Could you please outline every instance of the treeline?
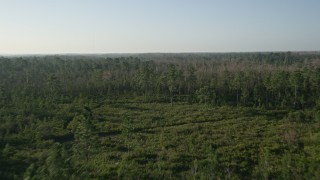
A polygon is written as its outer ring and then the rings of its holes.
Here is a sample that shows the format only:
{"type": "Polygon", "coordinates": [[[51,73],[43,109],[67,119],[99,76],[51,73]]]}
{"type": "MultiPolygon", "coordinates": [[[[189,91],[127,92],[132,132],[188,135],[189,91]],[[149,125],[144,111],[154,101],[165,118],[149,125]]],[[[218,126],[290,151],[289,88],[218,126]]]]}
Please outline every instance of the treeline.
{"type": "Polygon", "coordinates": [[[320,54],[292,53],[254,53],[232,54],[157,54],[153,56],[149,54],[124,57],[116,57],[112,58],[100,56],[57,56],[0,58],[0,65],[0,98],[3,105],[16,99],[43,97],[53,100],[66,101],[75,97],[86,96],[93,98],[126,96],[130,97],[143,96],[145,101],[164,101],[169,102],[182,101],[195,102],[217,105],[236,105],[275,108],[308,108],[319,104],[320,86],[320,54]]]}

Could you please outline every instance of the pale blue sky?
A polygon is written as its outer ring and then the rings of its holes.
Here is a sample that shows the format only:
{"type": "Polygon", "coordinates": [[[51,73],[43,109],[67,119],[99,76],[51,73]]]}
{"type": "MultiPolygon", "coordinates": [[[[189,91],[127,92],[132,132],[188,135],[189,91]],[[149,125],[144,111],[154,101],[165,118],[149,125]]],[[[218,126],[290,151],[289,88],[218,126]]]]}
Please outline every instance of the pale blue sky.
{"type": "Polygon", "coordinates": [[[115,53],[164,52],[232,52],[255,51],[289,51],[320,50],[320,0],[191,0],[0,0],[0,54],[51,53],[115,53]]]}

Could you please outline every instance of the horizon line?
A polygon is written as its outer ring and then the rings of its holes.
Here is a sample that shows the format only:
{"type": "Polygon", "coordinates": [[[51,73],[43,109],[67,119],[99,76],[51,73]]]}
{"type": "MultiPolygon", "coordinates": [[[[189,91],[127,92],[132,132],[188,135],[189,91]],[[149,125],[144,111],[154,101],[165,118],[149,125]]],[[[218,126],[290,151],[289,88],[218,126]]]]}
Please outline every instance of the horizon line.
{"type": "Polygon", "coordinates": [[[82,53],[75,52],[65,53],[0,53],[0,56],[59,56],[80,55],[122,55],[120,54],[128,55],[133,54],[131,55],[148,54],[232,54],[253,53],[283,53],[287,52],[300,53],[320,53],[320,50],[298,50],[292,51],[288,50],[286,51],[277,50],[275,51],[218,51],[193,51],[187,52],[182,51],[172,52],[160,52],[162,51],[156,52],[158,51],[152,52],[106,52],[92,53],[88,52],[82,53]]]}

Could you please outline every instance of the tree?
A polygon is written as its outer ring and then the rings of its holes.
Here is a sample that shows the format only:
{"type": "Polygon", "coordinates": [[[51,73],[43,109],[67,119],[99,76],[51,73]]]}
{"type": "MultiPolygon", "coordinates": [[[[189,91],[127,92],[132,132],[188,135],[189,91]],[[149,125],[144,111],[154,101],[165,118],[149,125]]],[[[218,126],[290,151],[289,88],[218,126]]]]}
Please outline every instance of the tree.
{"type": "Polygon", "coordinates": [[[177,76],[178,86],[178,91],[179,99],[180,101],[181,89],[182,87],[184,82],[185,76],[184,78],[184,73],[183,69],[179,69],[177,72],[177,76]]]}
{"type": "Polygon", "coordinates": [[[301,101],[300,102],[301,98],[299,101],[298,97],[300,94],[298,93],[302,91],[301,90],[303,86],[303,77],[301,73],[302,72],[297,71],[293,73],[290,76],[290,80],[289,80],[292,87],[293,87],[294,97],[293,103],[294,107],[298,107],[301,101]]]}
{"type": "Polygon", "coordinates": [[[173,100],[174,94],[177,90],[177,76],[178,78],[177,73],[177,71],[175,65],[171,64],[168,67],[168,74],[167,72],[168,79],[168,83],[167,81],[169,91],[170,93],[170,100],[172,106],[173,104],[173,100]]]}
{"type": "Polygon", "coordinates": [[[241,72],[237,73],[234,77],[232,82],[231,83],[231,89],[235,91],[236,91],[236,105],[239,105],[241,90],[242,83],[243,73],[244,72],[241,72]]]}
{"type": "Polygon", "coordinates": [[[6,99],[5,95],[4,88],[0,87],[0,107],[4,105],[5,103],[5,99],[6,99]]]}
{"type": "Polygon", "coordinates": [[[34,163],[30,164],[24,173],[23,178],[25,180],[35,179],[34,177],[36,172],[36,168],[34,163]]]}
{"type": "Polygon", "coordinates": [[[94,128],[89,118],[85,118],[83,115],[79,115],[74,117],[72,121],[69,123],[68,127],[74,134],[75,141],[73,147],[74,155],[77,157],[82,158],[87,162],[89,161],[92,154],[97,151],[98,145],[98,138],[94,128]]]}
{"type": "Polygon", "coordinates": [[[282,71],[275,73],[273,77],[274,78],[273,81],[273,86],[276,93],[277,91],[278,95],[278,103],[281,103],[282,100],[284,96],[282,96],[286,93],[286,89],[288,85],[287,86],[288,79],[287,81],[288,77],[288,74],[286,72],[282,71]]]}
{"type": "Polygon", "coordinates": [[[143,91],[143,93],[145,98],[145,100],[147,95],[150,90],[152,82],[150,81],[153,79],[154,73],[154,69],[152,67],[153,62],[151,61],[149,62],[144,62],[140,64],[138,72],[137,77],[136,76],[137,83],[141,91],[143,91]]]}
{"type": "Polygon", "coordinates": [[[187,87],[188,87],[187,91],[189,95],[192,93],[194,88],[196,84],[197,78],[195,74],[195,72],[196,70],[194,66],[190,65],[189,65],[187,69],[187,87]]]}
{"type": "Polygon", "coordinates": [[[124,139],[124,143],[126,144],[126,147],[128,151],[128,153],[131,147],[130,145],[132,140],[133,136],[134,127],[132,125],[132,121],[129,117],[125,117],[123,122],[122,125],[122,135],[124,139]]]}
{"type": "Polygon", "coordinates": [[[49,151],[49,155],[45,162],[45,167],[43,177],[47,177],[50,179],[69,179],[70,173],[69,174],[70,167],[68,167],[68,163],[66,159],[64,149],[61,144],[57,143],[51,147],[49,151]]]}
{"type": "Polygon", "coordinates": [[[255,104],[259,105],[258,106],[258,107],[262,107],[261,106],[264,101],[263,100],[264,98],[265,88],[260,80],[257,80],[254,86],[253,92],[253,96],[255,104]]]}
{"type": "Polygon", "coordinates": [[[71,167],[67,158],[67,155],[63,146],[59,143],[54,143],[49,150],[48,155],[44,162],[38,166],[38,169],[34,163],[33,163],[27,168],[24,174],[24,179],[48,179],[52,180],[59,179],[65,180],[70,179],[71,173],[70,174],[71,167]]]}
{"type": "Polygon", "coordinates": [[[196,91],[196,97],[198,101],[198,102],[202,103],[207,104],[207,103],[210,98],[210,94],[211,92],[208,86],[205,86],[201,88],[196,91]]]}
{"type": "Polygon", "coordinates": [[[270,164],[270,153],[268,149],[262,149],[260,152],[259,162],[256,168],[254,173],[256,177],[255,178],[259,179],[263,179],[268,180],[270,175],[269,175],[272,168],[270,164]]]}
{"type": "Polygon", "coordinates": [[[201,179],[220,179],[222,173],[219,169],[219,163],[220,163],[218,158],[218,154],[214,148],[210,145],[208,149],[206,150],[208,151],[207,154],[206,159],[205,159],[203,164],[200,170],[201,175],[201,179]]]}
{"type": "Polygon", "coordinates": [[[291,179],[292,177],[292,171],[291,173],[292,166],[291,168],[292,164],[292,157],[290,153],[288,152],[284,154],[281,160],[281,175],[282,179],[291,179]]]}
{"type": "Polygon", "coordinates": [[[47,80],[50,91],[50,93],[52,93],[56,94],[57,92],[58,91],[59,91],[61,87],[60,82],[56,75],[54,74],[52,74],[48,76],[48,80],[47,80]]]}

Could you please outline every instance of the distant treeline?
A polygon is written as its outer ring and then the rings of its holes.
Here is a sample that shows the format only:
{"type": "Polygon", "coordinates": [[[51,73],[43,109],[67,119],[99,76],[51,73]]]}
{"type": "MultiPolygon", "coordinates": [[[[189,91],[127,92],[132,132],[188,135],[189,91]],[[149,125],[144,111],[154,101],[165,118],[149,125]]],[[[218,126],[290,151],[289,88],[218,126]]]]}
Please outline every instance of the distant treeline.
{"type": "Polygon", "coordinates": [[[320,103],[320,53],[302,53],[287,52],[283,53],[208,53],[190,54],[186,53],[178,54],[153,54],[127,55],[123,57],[87,56],[40,56],[0,57],[0,95],[1,103],[5,104],[11,101],[18,101],[31,98],[45,97],[54,101],[67,101],[71,98],[81,96],[87,96],[91,98],[99,98],[103,96],[112,98],[122,96],[143,96],[145,101],[165,101],[173,103],[177,101],[187,101],[191,103],[203,103],[215,105],[237,105],[276,108],[303,108],[312,107],[320,103]]]}

